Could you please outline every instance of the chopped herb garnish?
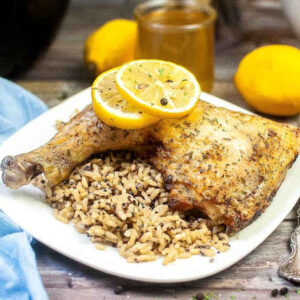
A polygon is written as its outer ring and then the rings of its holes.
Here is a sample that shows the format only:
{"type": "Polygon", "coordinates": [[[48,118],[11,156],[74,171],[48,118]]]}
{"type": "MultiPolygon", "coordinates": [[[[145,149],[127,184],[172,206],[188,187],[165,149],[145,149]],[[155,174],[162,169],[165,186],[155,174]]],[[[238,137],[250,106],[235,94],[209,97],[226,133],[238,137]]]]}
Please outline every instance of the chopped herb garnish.
{"type": "Polygon", "coordinates": [[[132,70],[133,69],[129,68],[129,72],[132,72],[132,70]]]}
{"type": "Polygon", "coordinates": [[[231,299],[233,300],[237,298],[236,297],[235,295],[231,295],[231,299]]]}
{"type": "Polygon", "coordinates": [[[160,69],[158,71],[161,77],[162,75],[163,77],[164,69],[164,68],[160,69]]]}
{"type": "Polygon", "coordinates": [[[297,289],[296,292],[298,294],[300,294],[300,289],[297,289]]]}
{"type": "Polygon", "coordinates": [[[217,297],[219,296],[213,293],[208,293],[204,295],[203,299],[205,300],[209,300],[214,298],[215,299],[219,298],[217,297]]]}
{"type": "Polygon", "coordinates": [[[152,75],[149,73],[147,74],[149,78],[152,78],[152,75]]]}
{"type": "Polygon", "coordinates": [[[182,81],[189,81],[187,79],[183,79],[182,81]]]}

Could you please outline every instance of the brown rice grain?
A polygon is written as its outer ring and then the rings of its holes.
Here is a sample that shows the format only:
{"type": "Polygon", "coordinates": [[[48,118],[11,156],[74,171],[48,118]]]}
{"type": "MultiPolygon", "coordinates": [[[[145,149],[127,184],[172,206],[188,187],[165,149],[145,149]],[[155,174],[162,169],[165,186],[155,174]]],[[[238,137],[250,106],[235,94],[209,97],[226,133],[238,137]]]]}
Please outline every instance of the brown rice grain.
{"type": "Polygon", "coordinates": [[[44,187],[47,201],[54,209],[53,213],[56,219],[65,223],[72,222],[76,230],[89,235],[96,248],[103,251],[108,244],[117,247],[120,254],[130,262],[140,262],[153,261],[160,255],[164,257],[163,265],[173,262],[177,258],[187,258],[193,255],[201,255],[211,257],[215,255],[217,251],[222,252],[229,249],[229,239],[224,230],[223,226],[213,225],[202,218],[194,218],[190,219],[183,212],[171,210],[168,206],[168,193],[165,189],[162,176],[150,164],[138,158],[136,160],[131,152],[108,152],[97,156],[76,168],[67,180],[50,189],[46,184],[44,187]]]}

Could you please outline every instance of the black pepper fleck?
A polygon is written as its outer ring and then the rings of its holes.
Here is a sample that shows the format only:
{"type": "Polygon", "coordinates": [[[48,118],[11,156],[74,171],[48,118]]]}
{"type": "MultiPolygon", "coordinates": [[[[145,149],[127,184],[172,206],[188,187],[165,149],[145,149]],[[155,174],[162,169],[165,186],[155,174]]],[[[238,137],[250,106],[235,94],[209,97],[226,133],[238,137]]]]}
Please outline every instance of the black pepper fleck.
{"type": "Polygon", "coordinates": [[[165,98],[161,98],[160,101],[161,105],[165,106],[166,105],[168,104],[168,100],[165,98]]]}
{"type": "Polygon", "coordinates": [[[114,293],[117,295],[122,294],[124,291],[123,287],[120,285],[116,286],[116,288],[114,289],[114,293]]]}
{"type": "Polygon", "coordinates": [[[288,288],[284,287],[280,289],[280,295],[286,295],[288,292],[288,288]]]}
{"type": "Polygon", "coordinates": [[[172,183],[173,177],[172,175],[168,175],[165,180],[165,183],[168,184],[172,183]]]}

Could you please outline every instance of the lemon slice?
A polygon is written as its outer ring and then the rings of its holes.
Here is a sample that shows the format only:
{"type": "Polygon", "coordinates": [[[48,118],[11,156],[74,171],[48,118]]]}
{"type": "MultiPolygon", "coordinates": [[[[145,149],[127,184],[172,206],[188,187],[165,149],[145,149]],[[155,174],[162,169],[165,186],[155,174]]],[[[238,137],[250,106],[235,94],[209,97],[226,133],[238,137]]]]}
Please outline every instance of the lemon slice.
{"type": "Polygon", "coordinates": [[[119,93],[128,101],[145,112],[154,116],[162,118],[178,118],[188,114],[195,106],[199,98],[201,89],[197,80],[193,74],[183,67],[170,62],[158,60],[149,60],[137,60],[127,63],[121,67],[116,77],[116,82],[119,93]]]}
{"type": "Polygon", "coordinates": [[[93,107],[96,114],[103,122],[111,126],[123,129],[137,129],[145,127],[154,123],[158,121],[159,119],[144,113],[133,105],[124,100],[118,92],[115,84],[116,80],[116,75],[119,69],[115,68],[103,73],[97,77],[92,86],[92,97],[93,107]]]}

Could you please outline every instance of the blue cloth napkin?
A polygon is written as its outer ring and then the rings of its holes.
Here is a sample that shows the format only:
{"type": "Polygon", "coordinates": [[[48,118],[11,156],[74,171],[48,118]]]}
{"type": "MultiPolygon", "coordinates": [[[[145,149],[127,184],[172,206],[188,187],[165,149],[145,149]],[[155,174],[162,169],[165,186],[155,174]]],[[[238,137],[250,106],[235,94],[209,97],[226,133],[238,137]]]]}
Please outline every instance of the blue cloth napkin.
{"type": "MultiPolygon", "coordinates": [[[[28,234],[24,232],[3,213],[0,210],[0,300],[40,300],[49,299],[44,288],[38,272],[35,256],[30,244],[32,239],[28,234]]],[[[47,106],[36,97],[19,86],[5,79],[0,78],[0,144],[17,130],[23,126],[28,122],[47,110],[47,106]]]]}

